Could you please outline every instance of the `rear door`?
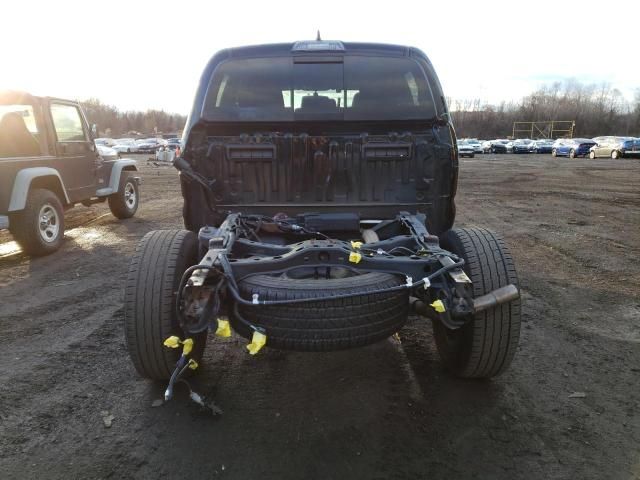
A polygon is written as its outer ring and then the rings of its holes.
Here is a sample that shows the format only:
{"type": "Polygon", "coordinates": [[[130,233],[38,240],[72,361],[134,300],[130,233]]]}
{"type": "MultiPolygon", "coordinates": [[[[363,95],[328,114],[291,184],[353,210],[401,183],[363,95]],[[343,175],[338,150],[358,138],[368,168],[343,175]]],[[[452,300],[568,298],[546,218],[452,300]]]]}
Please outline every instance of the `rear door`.
{"type": "Polygon", "coordinates": [[[53,100],[50,105],[50,112],[55,135],[58,170],[61,175],[69,197],[71,201],[77,201],[91,197],[95,195],[95,175],[97,163],[96,149],[87,129],[82,113],[77,105],[58,100],[53,100]]]}
{"type": "Polygon", "coordinates": [[[613,138],[611,137],[603,137],[599,143],[598,141],[597,152],[598,156],[603,156],[605,157],[610,156],[612,148],[613,138]]]}

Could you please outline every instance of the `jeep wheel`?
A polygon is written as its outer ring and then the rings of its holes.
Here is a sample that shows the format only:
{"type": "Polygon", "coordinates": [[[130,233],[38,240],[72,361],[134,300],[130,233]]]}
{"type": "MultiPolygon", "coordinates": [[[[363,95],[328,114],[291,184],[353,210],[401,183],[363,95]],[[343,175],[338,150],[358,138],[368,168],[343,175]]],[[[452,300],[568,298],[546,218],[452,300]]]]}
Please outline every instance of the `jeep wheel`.
{"type": "Polygon", "coordinates": [[[24,210],[11,215],[10,226],[10,231],[25,253],[35,256],[50,254],[58,249],[62,242],[64,234],[64,211],[61,203],[56,194],[49,190],[43,189],[33,189],[28,196],[26,206],[24,210]]]}
{"type": "Polygon", "coordinates": [[[398,331],[405,323],[408,317],[409,298],[407,290],[373,294],[366,292],[389,287],[394,287],[406,283],[403,277],[382,273],[351,274],[348,270],[333,267],[329,269],[302,268],[287,275],[274,276],[258,275],[244,279],[238,284],[243,297],[251,299],[257,293],[260,300],[278,300],[323,297],[347,293],[359,293],[354,297],[324,300],[315,302],[255,307],[242,305],[231,317],[233,327],[240,335],[249,338],[253,332],[241,319],[266,329],[267,346],[281,349],[304,351],[329,351],[367,345],[386,338],[398,331]]]}
{"type": "Polygon", "coordinates": [[[109,206],[111,211],[114,216],[120,219],[125,219],[133,217],[137,210],[140,196],[137,182],[131,174],[123,173],[120,183],[119,191],[109,196],[108,199],[109,206]]]}
{"type": "MultiPolygon", "coordinates": [[[[198,244],[196,235],[192,232],[181,230],[166,230],[148,232],[139,243],[131,260],[125,286],[124,317],[126,345],[135,368],[142,377],[161,380],[169,378],[180,355],[180,349],[169,349],[162,344],[168,336],[176,335],[183,339],[184,335],[178,324],[175,309],[175,294],[183,273],[188,267],[197,263],[198,244]]],[[[191,358],[200,363],[207,339],[207,331],[193,337],[195,343],[191,358]]]]}
{"type": "MultiPolygon", "coordinates": [[[[446,368],[458,376],[468,378],[487,378],[495,376],[505,371],[511,363],[518,344],[520,332],[520,299],[473,315],[464,326],[456,330],[450,330],[438,321],[434,322],[434,334],[438,350],[446,368]]],[[[464,270],[473,282],[473,296],[477,297],[509,284],[519,285],[512,258],[503,240],[493,232],[479,228],[449,230],[444,234],[441,242],[443,247],[457,254],[465,260],[464,270]]]]}

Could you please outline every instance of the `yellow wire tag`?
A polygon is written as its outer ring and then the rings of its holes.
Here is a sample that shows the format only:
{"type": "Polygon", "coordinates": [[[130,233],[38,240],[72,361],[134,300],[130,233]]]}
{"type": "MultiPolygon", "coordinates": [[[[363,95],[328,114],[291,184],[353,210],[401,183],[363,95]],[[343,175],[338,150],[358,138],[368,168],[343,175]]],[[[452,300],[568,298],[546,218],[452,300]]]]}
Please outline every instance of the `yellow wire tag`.
{"type": "Polygon", "coordinates": [[[164,346],[168,347],[169,348],[178,348],[181,342],[180,341],[179,337],[175,336],[170,336],[163,342],[164,346]]]}
{"type": "Polygon", "coordinates": [[[194,343],[193,339],[189,338],[187,338],[182,342],[183,346],[183,350],[182,355],[186,356],[190,354],[193,348],[194,343]]]}
{"type": "Polygon", "coordinates": [[[359,241],[350,241],[352,248],[356,249],[360,249],[362,247],[363,243],[359,241]]]}
{"type": "Polygon", "coordinates": [[[357,263],[356,264],[360,262],[362,258],[362,256],[360,253],[356,252],[350,252],[349,258],[349,262],[353,263],[357,263]]]}
{"type": "Polygon", "coordinates": [[[216,335],[222,337],[226,338],[231,336],[231,331],[229,321],[218,318],[217,321],[217,329],[215,332],[216,335]]]}
{"type": "Polygon", "coordinates": [[[446,310],[444,303],[440,300],[437,300],[430,304],[430,306],[431,306],[439,313],[444,313],[446,310]]]}
{"type": "Polygon", "coordinates": [[[188,367],[193,370],[197,369],[199,365],[197,364],[199,363],[192,359],[190,359],[188,363],[188,367]]]}
{"type": "Polygon", "coordinates": [[[268,337],[260,332],[254,331],[251,343],[246,347],[251,355],[254,355],[258,353],[266,343],[268,337]]]}

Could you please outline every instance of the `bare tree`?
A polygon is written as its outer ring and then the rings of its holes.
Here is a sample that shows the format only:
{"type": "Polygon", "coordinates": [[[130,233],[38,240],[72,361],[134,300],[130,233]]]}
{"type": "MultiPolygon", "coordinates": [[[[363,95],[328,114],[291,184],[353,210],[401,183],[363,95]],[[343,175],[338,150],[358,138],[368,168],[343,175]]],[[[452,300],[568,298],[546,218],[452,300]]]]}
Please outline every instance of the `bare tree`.
{"type": "Polygon", "coordinates": [[[103,104],[99,99],[92,98],[81,103],[90,123],[95,123],[101,135],[109,131],[111,136],[123,136],[135,131],[147,135],[158,133],[172,133],[181,131],[184,127],[186,120],[186,116],[168,113],[162,110],[132,111],[121,112],[114,106],[103,104]]]}

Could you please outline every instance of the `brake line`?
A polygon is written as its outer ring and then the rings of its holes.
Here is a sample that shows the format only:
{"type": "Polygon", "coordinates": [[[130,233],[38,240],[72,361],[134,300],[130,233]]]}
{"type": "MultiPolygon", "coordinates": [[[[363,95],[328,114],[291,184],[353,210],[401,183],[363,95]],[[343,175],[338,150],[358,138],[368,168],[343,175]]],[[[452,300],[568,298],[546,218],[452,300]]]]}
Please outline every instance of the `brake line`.
{"type": "MultiPolygon", "coordinates": [[[[242,297],[236,287],[228,283],[227,287],[236,301],[244,305],[248,306],[265,305],[263,306],[276,305],[281,305],[316,302],[322,301],[356,297],[365,294],[369,295],[373,294],[388,293],[397,291],[401,291],[425,284],[433,279],[446,273],[451,270],[464,266],[464,260],[441,267],[435,272],[418,281],[387,288],[368,291],[353,292],[321,297],[314,297],[297,299],[279,300],[260,300],[256,296],[251,300],[247,300],[242,297]]],[[[224,277],[228,277],[227,273],[224,277]]]]}

